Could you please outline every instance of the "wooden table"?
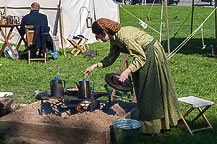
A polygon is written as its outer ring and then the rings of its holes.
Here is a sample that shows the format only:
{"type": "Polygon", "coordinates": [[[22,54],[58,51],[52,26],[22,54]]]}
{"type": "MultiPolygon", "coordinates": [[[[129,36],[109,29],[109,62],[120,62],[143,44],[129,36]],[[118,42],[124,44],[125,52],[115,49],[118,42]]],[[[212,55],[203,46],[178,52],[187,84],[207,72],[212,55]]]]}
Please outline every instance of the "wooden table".
{"type": "MultiPolygon", "coordinates": [[[[20,28],[19,30],[20,24],[0,24],[0,32],[3,37],[5,41],[2,48],[0,52],[0,56],[1,56],[6,46],[8,46],[12,53],[15,59],[18,60],[17,55],[16,56],[9,42],[9,39],[15,27],[19,33],[20,28]],[[2,28],[10,28],[9,32],[6,37],[6,34],[3,32],[2,28]]],[[[18,50],[20,45],[22,41],[23,40],[25,44],[25,41],[24,36],[21,36],[21,37],[17,45],[16,49],[18,50]]]]}

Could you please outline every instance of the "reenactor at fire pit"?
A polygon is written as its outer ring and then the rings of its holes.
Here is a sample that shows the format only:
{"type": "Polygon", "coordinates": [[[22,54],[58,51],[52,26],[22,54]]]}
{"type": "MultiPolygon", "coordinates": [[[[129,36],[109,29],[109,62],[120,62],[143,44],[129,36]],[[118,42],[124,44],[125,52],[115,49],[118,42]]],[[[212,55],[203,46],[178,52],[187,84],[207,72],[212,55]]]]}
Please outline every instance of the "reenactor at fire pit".
{"type": "Polygon", "coordinates": [[[95,34],[96,38],[101,40],[104,42],[110,40],[110,53],[104,59],[97,63],[90,66],[85,70],[84,75],[86,76],[90,73],[96,68],[104,68],[112,65],[121,53],[128,54],[133,57],[132,63],[128,67],[127,69],[122,72],[120,76],[119,81],[124,82],[128,77],[130,73],[132,73],[135,92],[139,109],[139,119],[142,123],[142,128],[141,132],[147,134],[155,134],[160,133],[161,130],[168,130],[172,126],[176,126],[178,123],[178,121],[181,117],[181,113],[179,108],[178,103],[177,95],[173,80],[164,50],[162,46],[154,37],[150,35],[146,32],[135,27],[129,26],[121,27],[120,23],[104,18],[100,18],[93,23],[92,28],[92,32],[95,34]]]}

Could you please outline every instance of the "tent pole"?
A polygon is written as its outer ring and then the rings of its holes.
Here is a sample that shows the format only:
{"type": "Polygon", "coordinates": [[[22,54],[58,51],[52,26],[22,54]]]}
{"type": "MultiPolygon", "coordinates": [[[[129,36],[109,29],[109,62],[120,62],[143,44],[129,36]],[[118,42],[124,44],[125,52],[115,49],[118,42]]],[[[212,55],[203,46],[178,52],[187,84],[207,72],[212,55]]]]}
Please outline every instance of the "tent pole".
{"type": "Polygon", "coordinates": [[[166,20],[167,32],[167,37],[168,51],[168,56],[170,53],[170,45],[169,32],[168,18],[168,13],[167,0],[165,0],[166,16],[166,20]]]}
{"type": "Polygon", "coordinates": [[[65,44],[66,42],[64,36],[64,31],[63,18],[62,8],[60,8],[60,24],[61,34],[61,38],[62,46],[64,50],[64,54],[66,57],[66,48],[65,44]]]}
{"type": "Polygon", "coordinates": [[[120,14],[119,9],[119,5],[117,5],[118,13],[118,21],[120,24],[120,14]]]}
{"type": "Polygon", "coordinates": [[[8,16],[8,8],[6,7],[4,8],[5,14],[5,16],[8,16]]]}
{"type": "MultiPolygon", "coordinates": [[[[217,42],[217,18],[216,9],[215,12],[215,28],[216,40],[216,44],[217,42]]],[[[217,5],[217,0],[215,0],[215,9],[217,5]]]]}
{"type": "MultiPolygon", "coordinates": [[[[216,9],[215,12],[215,30],[216,38],[216,42],[217,44],[217,18],[216,9]]],[[[217,48],[216,44],[215,44],[213,48],[214,49],[216,50],[213,50],[213,55],[216,55],[217,53],[217,48]]],[[[217,0],[215,0],[215,9],[217,5],[217,0]]]]}
{"type": "Polygon", "coordinates": [[[59,3],[57,13],[56,20],[54,26],[55,24],[55,29],[53,35],[56,36],[57,34],[58,28],[58,24],[60,16],[60,12],[61,0],[59,0],[59,3]]]}
{"type": "MultiPolygon", "coordinates": [[[[7,7],[7,9],[25,9],[30,10],[30,7],[7,7]]],[[[43,10],[41,9],[46,10],[58,10],[58,8],[52,8],[44,7],[40,7],[40,10],[43,10]]],[[[4,9],[6,7],[1,7],[0,5],[0,9],[4,9]]]]}
{"type": "MultiPolygon", "coordinates": [[[[193,28],[193,21],[194,17],[193,19],[194,15],[194,0],[192,0],[192,10],[191,23],[191,30],[190,34],[192,34],[193,28]]],[[[190,40],[190,49],[192,46],[192,37],[190,40]]]]}
{"type": "MultiPolygon", "coordinates": [[[[6,7],[4,8],[5,16],[8,16],[8,8],[6,7]]],[[[8,35],[8,30],[9,32],[8,28],[5,28],[5,34],[8,35]]]]}

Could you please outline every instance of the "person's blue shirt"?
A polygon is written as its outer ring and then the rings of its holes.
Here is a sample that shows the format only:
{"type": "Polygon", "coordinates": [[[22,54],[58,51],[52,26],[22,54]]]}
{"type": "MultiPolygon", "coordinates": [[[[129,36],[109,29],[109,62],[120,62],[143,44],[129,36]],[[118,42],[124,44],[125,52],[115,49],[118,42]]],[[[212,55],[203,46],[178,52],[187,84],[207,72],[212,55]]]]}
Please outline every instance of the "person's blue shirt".
{"type": "Polygon", "coordinates": [[[31,10],[29,14],[26,15],[22,18],[20,30],[20,34],[23,35],[25,34],[25,25],[43,25],[48,26],[48,23],[47,16],[43,14],[39,13],[39,11],[37,10],[31,10]]]}

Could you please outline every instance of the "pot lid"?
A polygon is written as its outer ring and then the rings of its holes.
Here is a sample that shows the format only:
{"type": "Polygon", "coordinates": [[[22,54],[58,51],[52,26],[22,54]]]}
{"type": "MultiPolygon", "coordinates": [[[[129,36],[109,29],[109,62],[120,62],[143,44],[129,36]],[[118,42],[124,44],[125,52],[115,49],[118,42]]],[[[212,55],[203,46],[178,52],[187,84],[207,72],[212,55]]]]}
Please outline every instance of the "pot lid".
{"type": "Polygon", "coordinates": [[[54,79],[51,80],[62,80],[56,76],[54,79]]]}
{"type": "Polygon", "coordinates": [[[132,89],[132,85],[131,83],[127,78],[123,83],[119,81],[119,75],[115,74],[107,74],[105,77],[105,79],[106,83],[112,87],[113,88],[117,90],[123,91],[128,92],[126,91],[131,91],[132,89]]]}

